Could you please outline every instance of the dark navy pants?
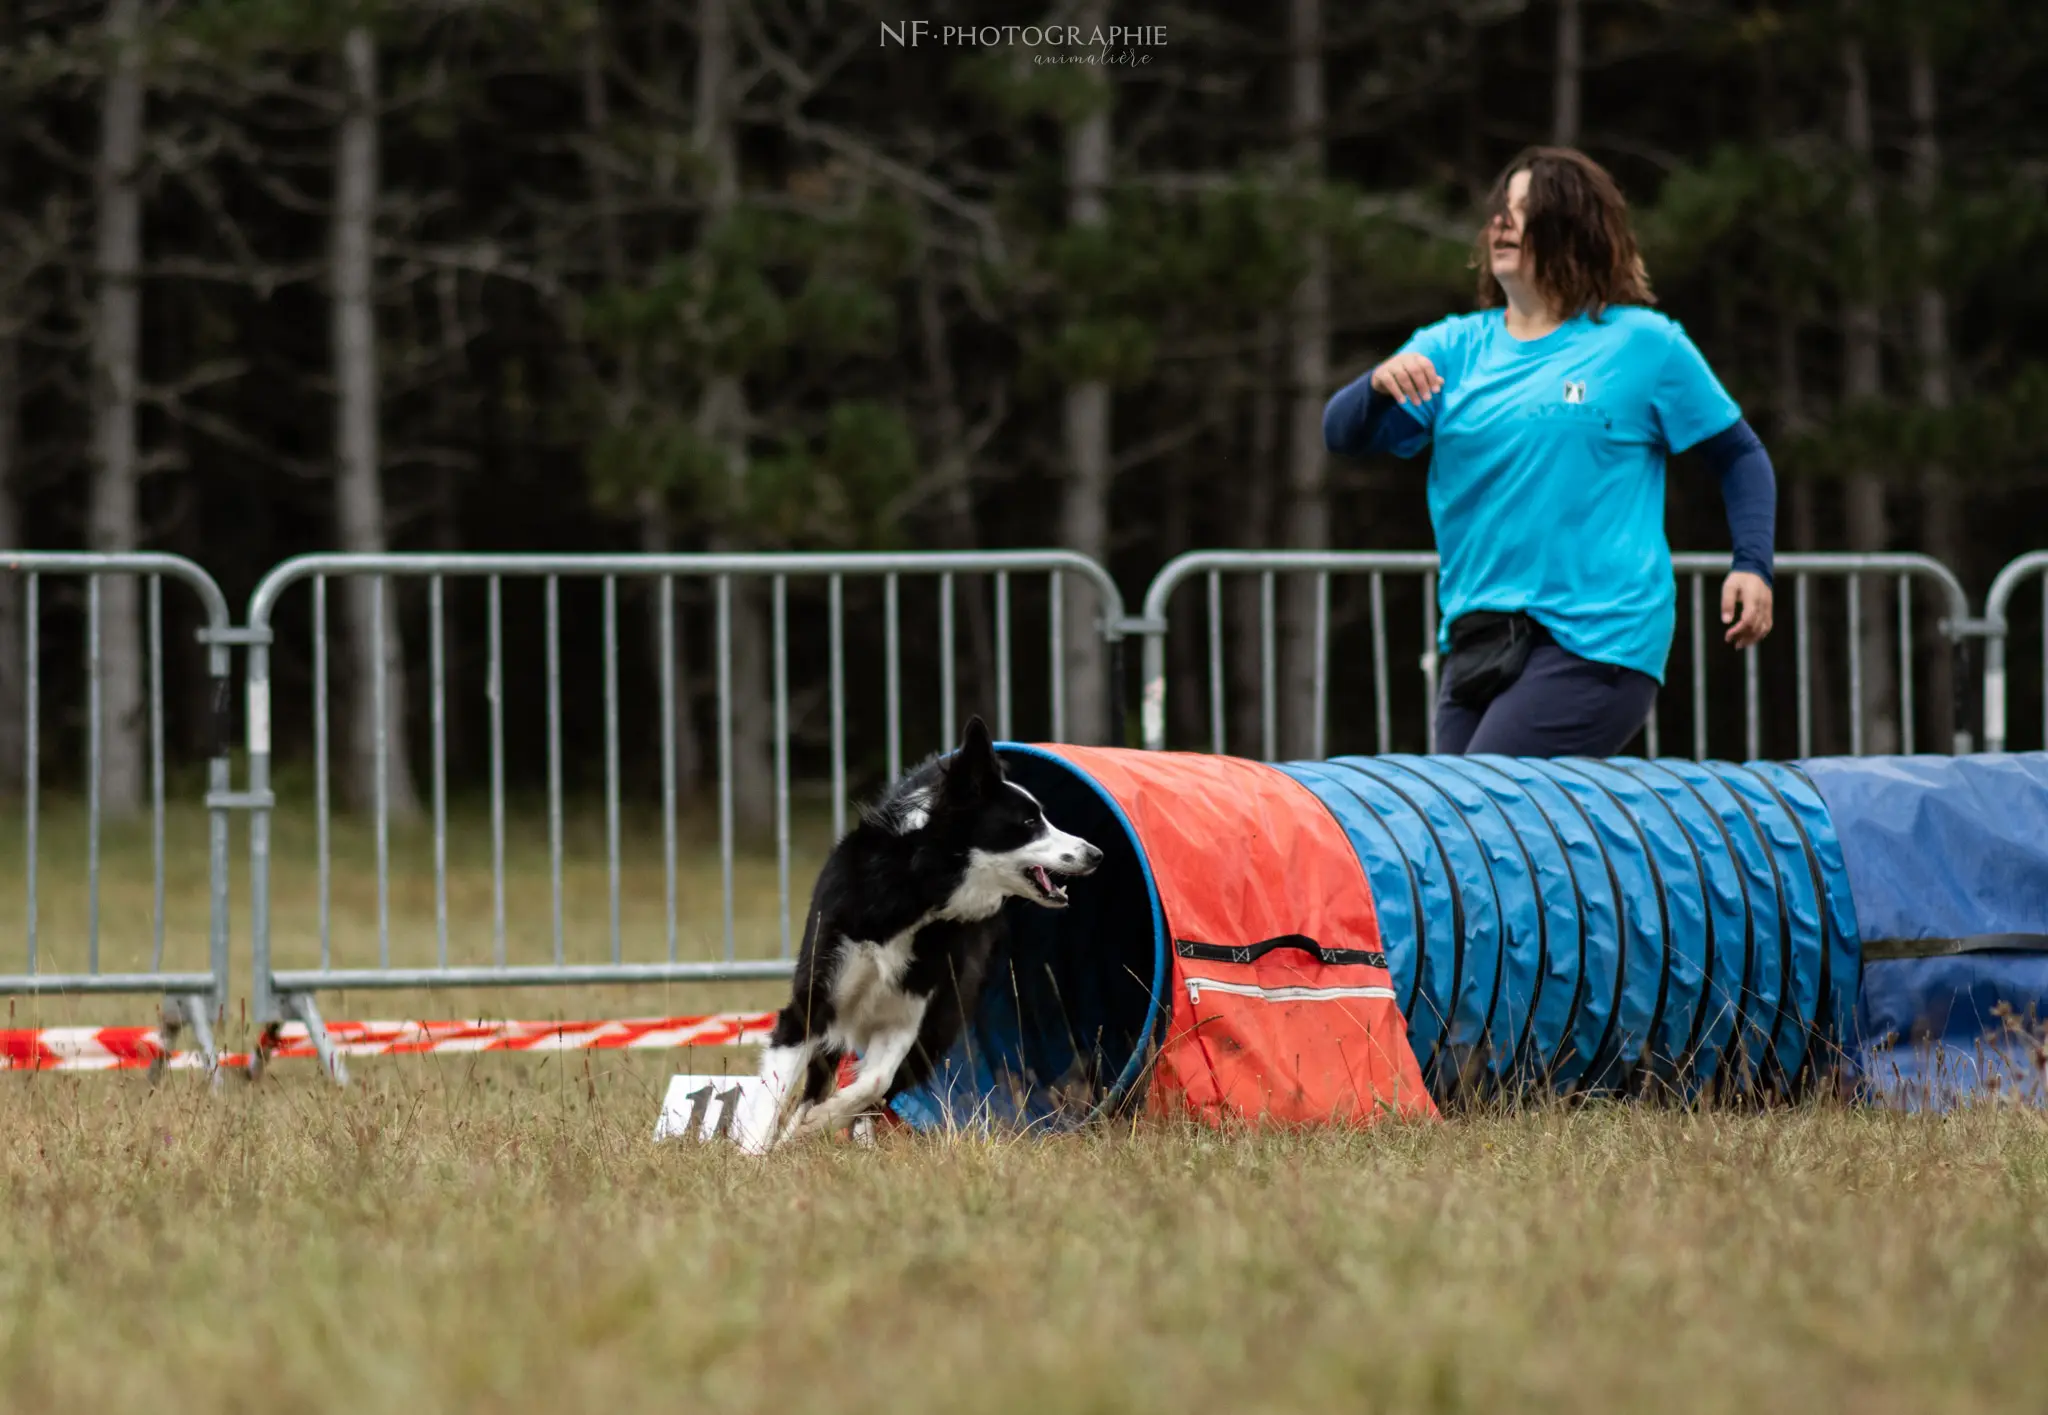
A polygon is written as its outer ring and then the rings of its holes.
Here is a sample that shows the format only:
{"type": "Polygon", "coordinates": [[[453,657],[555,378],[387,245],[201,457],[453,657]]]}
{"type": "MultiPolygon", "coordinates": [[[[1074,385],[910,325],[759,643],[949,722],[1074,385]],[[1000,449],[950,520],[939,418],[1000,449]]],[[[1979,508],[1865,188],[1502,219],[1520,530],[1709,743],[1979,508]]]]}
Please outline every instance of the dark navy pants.
{"type": "Polygon", "coordinates": [[[1646,722],[1658,690],[1657,681],[1639,671],[1577,657],[1557,645],[1541,634],[1518,680],[1478,712],[1453,703],[1440,691],[1436,708],[1437,752],[1445,754],[1492,754],[1539,757],[1586,756],[1617,756],[1646,722]]]}

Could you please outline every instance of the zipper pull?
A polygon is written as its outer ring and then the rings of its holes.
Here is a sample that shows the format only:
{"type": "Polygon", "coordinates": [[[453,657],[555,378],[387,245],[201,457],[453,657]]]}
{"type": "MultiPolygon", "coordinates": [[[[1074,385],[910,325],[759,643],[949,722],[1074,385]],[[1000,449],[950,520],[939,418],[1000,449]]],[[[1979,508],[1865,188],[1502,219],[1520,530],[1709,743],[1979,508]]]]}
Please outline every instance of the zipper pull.
{"type": "Polygon", "coordinates": [[[1187,980],[1187,989],[1191,1004],[1198,1004],[1199,1000],[1201,980],[1190,976],[1187,980]]]}

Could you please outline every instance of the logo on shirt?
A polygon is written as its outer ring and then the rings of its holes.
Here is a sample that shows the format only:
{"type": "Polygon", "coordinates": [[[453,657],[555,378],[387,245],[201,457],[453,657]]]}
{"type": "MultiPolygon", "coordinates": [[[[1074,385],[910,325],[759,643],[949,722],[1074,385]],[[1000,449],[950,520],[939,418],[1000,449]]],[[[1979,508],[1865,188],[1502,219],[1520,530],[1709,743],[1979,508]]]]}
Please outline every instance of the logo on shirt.
{"type": "Polygon", "coordinates": [[[1587,386],[1584,380],[1568,380],[1563,382],[1563,401],[1568,404],[1584,404],[1586,397],[1587,386]]]}

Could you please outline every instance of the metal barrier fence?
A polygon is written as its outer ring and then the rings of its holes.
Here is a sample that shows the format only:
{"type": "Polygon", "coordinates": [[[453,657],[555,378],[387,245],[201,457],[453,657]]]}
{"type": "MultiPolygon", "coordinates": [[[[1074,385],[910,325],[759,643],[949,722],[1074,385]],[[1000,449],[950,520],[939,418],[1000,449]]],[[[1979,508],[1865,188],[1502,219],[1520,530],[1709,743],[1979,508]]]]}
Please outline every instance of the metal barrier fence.
{"type": "MultiPolygon", "coordinates": [[[[1277,578],[1313,575],[1308,670],[1294,665],[1296,687],[1307,687],[1306,724],[1287,751],[1315,759],[1330,755],[1329,704],[1332,688],[1332,639],[1348,617],[1333,613],[1331,576],[1363,577],[1367,594],[1348,619],[1363,621],[1369,643],[1357,654],[1339,654],[1345,664],[1369,665],[1373,735],[1344,749],[1393,751],[1395,694],[1411,694],[1421,719],[1422,749],[1433,751],[1437,664],[1437,556],[1426,552],[1196,551],[1170,561],[1148,587],[1141,617],[1125,627],[1143,638],[1141,713],[1144,746],[1158,750],[1168,743],[1168,616],[1176,591],[1198,578],[1204,581],[1208,747],[1218,753],[1229,747],[1230,688],[1223,641],[1229,637],[1225,577],[1257,576],[1256,651],[1257,738],[1263,759],[1281,755],[1281,646],[1276,629],[1277,578]],[[1421,630],[1413,638],[1418,678],[1404,689],[1390,667],[1389,601],[1409,589],[1421,630]]],[[[1765,749],[1762,655],[1792,656],[1793,745],[1800,756],[1813,755],[1818,692],[1812,622],[1816,581],[1838,581],[1843,591],[1845,691],[1833,706],[1846,713],[1849,751],[1866,751],[1864,611],[1867,578],[1888,583],[1897,619],[1885,628],[1897,651],[1897,749],[1912,752],[1916,745],[1918,656],[1915,651],[1915,584],[1923,586],[1938,616],[1934,632],[1949,645],[1958,705],[1950,751],[1969,749],[1960,700],[1964,677],[1955,658],[1970,628],[1967,596],[1954,574],[1931,557],[1905,554],[1785,554],[1776,558],[1778,625],[1791,618],[1789,651],[1783,626],[1765,644],[1743,650],[1739,706],[1744,756],[1761,758],[1765,749]]],[[[1684,684],[1692,754],[1703,759],[1712,750],[1715,697],[1707,641],[1709,617],[1718,606],[1718,581],[1729,565],[1725,554],[1685,553],[1672,557],[1685,592],[1681,599],[1686,648],[1673,656],[1671,678],[1684,684]]],[[[1647,724],[1645,749],[1651,757],[1663,753],[1662,706],[1647,724]]]]}
{"type": "Polygon", "coordinates": [[[2023,555],[2000,570],[1987,594],[1985,614],[1984,727],[1985,751],[2002,752],[2008,748],[2009,644],[2013,638],[2010,615],[2024,582],[2031,577],[2040,580],[2040,703],[2042,729],[2039,746],[2048,750],[2048,549],[2023,555]]]}
{"type": "MultiPolygon", "coordinates": [[[[1131,635],[1143,641],[1140,731],[1145,747],[1204,737],[1212,751],[1257,743],[1270,760],[1291,711],[1307,755],[1427,744],[1436,689],[1435,555],[1429,553],[1202,551],[1175,559],[1149,585],[1142,615],[1130,618],[1107,570],[1061,551],[905,555],[310,555],[275,567],[251,596],[246,628],[234,628],[218,584],[201,567],[173,555],[17,553],[0,570],[19,578],[25,971],[0,975],[0,994],[160,994],[167,1029],[190,1027],[208,1059],[228,999],[229,816],[250,813],[252,1016],[268,1037],[287,1019],[305,1022],[337,1079],[315,996],[336,988],[397,989],[773,979],[787,975],[801,921],[792,919],[794,782],[830,782],[810,819],[821,844],[845,828],[849,784],[857,773],[892,778],[903,770],[906,738],[948,746],[958,728],[963,656],[955,641],[971,620],[987,640],[978,698],[1002,737],[1067,738],[1067,652],[1077,634],[1099,633],[1110,661],[1111,715],[1120,724],[1121,645],[1131,635]],[[126,918],[108,935],[122,941],[102,949],[105,628],[110,577],[136,577],[142,593],[150,853],[148,934],[132,935],[138,967],[122,967],[126,918]],[[166,924],[166,811],[178,805],[165,767],[165,579],[185,585],[196,599],[213,738],[206,748],[207,898],[205,967],[166,967],[180,933],[166,924]],[[369,832],[361,890],[376,916],[337,956],[328,589],[351,586],[351,612],[367,612],[371,647],[349,687],[368,692],[375,791],[361,803],[369,832]],[[84,784],[85,904],[78,959],[56,971],[38,863],[49,851],[49,825],[39,817],[52,737],[76,734],[84,784]],[[393,731],[421,738],[426,763],[422,858],[431,843],[432,960],[393,958],[393,731]],[[718,874],[691,885],[680,866],[677,715],[690,713],[681,641],[696,622],[710,653],[695,668],[716,682],[705,694],[716,777],[718,874]],[[451,684],[479,687],[487,719],[490,891],[451,900],[451,684]],[[602,930],[576,951],[565,904],[570,740],[603,741],[587,785],[603,787],[602,930]],[[280,932],[273,869],[278,854],[276,750],[308,746],[316,866],[305,924],[280,932]],[[768,919],[766,853],[738,850],[741,801],[772,800],[773,920],[755,925],[743,948],[734,899],[741,867],[760,873],[757,919],[768,919]],[[658,797],[662,910],[627,909],[624,797],[637,793],[649,840],[658,797]],[[54,660],[64,656],[45,621],[77,616],[86,705],[53,734],[39,706],[54,660]],[[424,713],[404,713],[386,635],[402,623],[425,641],[424,713]],[[535,869],[508,892],[507,837],[545,816],[549,860],[544,906],[535,869]],[[231,650],[246,645],[247,790],[231,790],[231,650]],[[622,649],[621,586],[633,586],[650,633],[637,687],[622,649]],[[1205,589],[1201,645],[1168,638],[1175,594],[1199,582],[1205,589]],[[1094,626],[1068,623],[1066,592],[1084,581],[1100,598],[1102,617],[1094,626]],[[1207,679],[1205,712],[1182,705],[1174,731],[1168,685],[1207,679]],[[1281,616],[1281,595],[1300,595],[1305,627],[1290,650],[1281,616]],[[521,653],[544,662],[535,693],[509,691],[521,653]],[[293,740],[278,708],[304,703],[308,735],[293,740]],[[634,771],[628,744],[659,737],[658,755],[634,771]],[[715,920],[685,946],[686,902],[715,920]],[[1372,704],[1331,732],[1330,703],[1372,704]],[[520,634],[514,596],[529,593],[531,633],[520,634]],[[751,784],[742,736],[769,766],[751,784]],[[305,619],[279,617],[288,597],[304,598],[305,619]],[[45,582],[83,583],[83,593],[51,596],[45,582]],[[534,904],[522,916],[510,896],[532,886],[534,904]],[[519,797],[522,771],[537,784],[530,803],[519,797]],[[542,962],[513,957],[514,934],[542,962]],[[480,592],[466,621],[457,595],[480,592]]],[[[1646,732],[1653,756],[1675,721],[1694,756],[1705,756],[1739,726],[1742,754],[1812,754],[1819,737],[1873,746],[1863,716],[1868,607],[1879,594],[1886,612],[1887,659],[1896,648],[1898,749],[1916,747],[1915,725],[1944,645],[1958,696],[1952,750],[1969,750],[1961,654],[1971,637],[1986,638],[1984,743],[2005,749],[2014,616],[2027,581],[2042,581],[2043,744],[2048,745],[2048,550],[2021,557],[1998,574],[1980,621],[1955,575],[1922,555],[1785,555],[1778,558],[1778,629],[1763,648],[1716,669],[1706,638],[1727,558],[1699,553],[1673,557],[1681,583],[1679,641],[1661,715],[1646,732]]],[[[426,951],[425,927],[403,944],[415,956],[426,951]]],[[[651,902],[652,865],[633,893],[651,902]]]]}
{"type": "Polygon", "coordinates": [[[0,975],[0,994],[160,994],[166,1053],[180,1028],[189,1028],[209,1072],[214,1069],[213,1021],[225,1010],[228,991],[228,813],[242,803],[230,790],[231,646],[238,641],[222,591],[203,569],[182,557],[152,553],[10,552],[0,559],[0,573],[19,578],[21,788],[23,807],[25,970],[0,975]],[[211,712],[204,809],[207,816],[207,912],[204,968],[167,969],[167,904],[164,580],[184,585],[196,596],[203,621],[197,639],[206,646],[211,712]],[[83,737],[85,908],[82,942],[63,947],[64,967],[52,969],[40,877],[44,825],[40,809],[47,734],[40,703],[49,642],[43,635],[45,577],[84,582],[82,653],[86,692],[83,737]],[[138,928],[133,909],[106,918],[102,906],[105,760],[108,754],[106,685],[111,674],[105,645],[111,637],[122,659],[138,648],[142,659],[115,664],[116,681],[140,689],[141,703],[115,705],[145,713],[147,802],[152,873],[147,928],[138,928]],[[105,587],[117,583],[115,611],[125,618],[109,624],[105,587]],[[144,592],[140,606],[124,592],[139,577],[144,592]]]}
{"type": "Polygon", "coordinates": [[[1012,726],[1012,579],[1045,578],[1051,736],[1065,737],[1065,577],[1091,582],[1105,610],[1097,629],[1113,648],[1125,616],[1115,582],[1102,567],[1076,553],[1047,551],[981,553],[668,555],[319,555],[288,561],[268,574],[250,598],[247,690],[254,1017],[268,1037],[288,1018],[305,1022],[331,1074],[342,1076],[340,1060],[329,1047],[313,995],[329,989],[480,987],[759,979],[786,976],[791,967],[791,586],[824,581],[832,829],[843,831],[848,767],[845,602],[850,583],[879,581],[883,593],[886,774],[903,770],[902,581],[927,578],[936,584],[940,747],[957,731],[955,628],[958,577],[986,577],[993,595],[995,729],[1008,736],[1012,726]],[[374,863],[377,900],[376,967],[335,967],[329,933],[331,870],[326,593],[329,577],[365,577],[375,735],[374,863]],[[449,961],[445,586],[449,580],[483,580],[486,592],[493,932],[490,963],[449,961]],[[436,939],[432,966],[392,966],[389,920],[390,726],[387,586],[425,579],[428,593],[430,768],[436,939]],[[506,801],[504,582],[539,579],[544,595],[545,739],[552,957],[545,963],[518,964],[507,959],[505,836],[506,801]],[[319,967],[278,968],[273,893],[272,667],[281,598],[300,583],[311,589],[319,967]],[[713,591],[722,957],[679,958],[675,726],[677,716],[675,584],[707,580],[713,591]],[[571,960],[564,921],[561,599],[565,582],[599,586],[608,959],[571,960]],[[618,589],[621,580],[653,581],[656,599],[665,901],[665,958],[628,960],[621,911],[621,714],[618,589]],[[759,731],[761,723],[734,720],[748,695],[735,682],[735,658],[764,626],[770,642],[774,822],[780,947],[773,957],[741,956],[735,932],[735,728],[759,731]],[[767,612],[740,587],[764,579],[770,592],[767,612]]]}

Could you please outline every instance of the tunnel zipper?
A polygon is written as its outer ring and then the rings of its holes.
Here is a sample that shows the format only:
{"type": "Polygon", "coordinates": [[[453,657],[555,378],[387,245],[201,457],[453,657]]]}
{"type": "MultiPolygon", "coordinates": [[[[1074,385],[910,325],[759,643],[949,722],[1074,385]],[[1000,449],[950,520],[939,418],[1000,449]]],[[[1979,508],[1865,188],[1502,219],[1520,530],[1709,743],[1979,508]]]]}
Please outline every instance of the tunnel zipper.
{"type": "Polygon", "coordinates": [[[1313,1001],[1349,998],[1374,998],[1392,1000],[1395,995],[1392,987],[1368,986],[1316,987],[1297,985],[1270,987],[1253,984],[1189,977],[1186,982],[1191,1003],[1198,1003],[1203,989],[1241,996],[1256,997],[1274,1001],[1313,1001]]]}

